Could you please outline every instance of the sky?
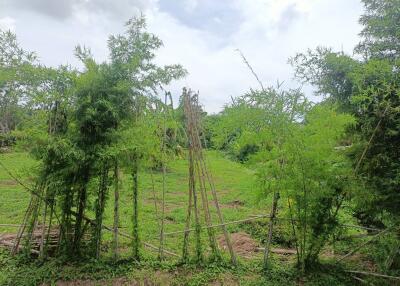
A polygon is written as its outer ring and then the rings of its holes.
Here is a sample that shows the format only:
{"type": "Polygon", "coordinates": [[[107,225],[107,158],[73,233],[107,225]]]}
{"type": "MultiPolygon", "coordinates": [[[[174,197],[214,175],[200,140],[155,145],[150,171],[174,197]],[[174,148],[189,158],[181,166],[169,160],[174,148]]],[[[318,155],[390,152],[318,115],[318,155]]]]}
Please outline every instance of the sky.
{"type": "MultiPolygon", "coordinates": [[[[125,22],[130,18],[141,13],[146,16],[149,31],[157,35],[165,45],[158,51],[156,61],[159,65],[180,64],[190,73],[183,79],[172,83],[167,87],[177,99],[184,86],[200,92],[200,100],[207,112],[214,113],[219,112],[233,97],[240,96],[251,88],[257,88],[258,84],[243,61],[238,50],[243,53],[265,86],[276,86],[277,81],[284,82],[283,88],[296,88],[302,85],[293,78],[293,69],[288,63],[288,59],[298,53],[321,46],[328,47],[351,54],[355,45],[360,41],[358,35],[361,30],[358,19],[363,12],[363,6],[360,0],[0,0],[0,29],[10,29],[15,32],[22,47],[27,50],[36,52],[42,64],[50,66],[65,64],[80,67],[80,63],[74,56],[74,47],[79,44],[89,47],[98,61],[103,61],[108,59],[107,39],[110,34],[123,34],[125,22]]],[[[312,87],[304,86],[303,90],[310,99],[317,100],[313,95],[312,87]]]]}

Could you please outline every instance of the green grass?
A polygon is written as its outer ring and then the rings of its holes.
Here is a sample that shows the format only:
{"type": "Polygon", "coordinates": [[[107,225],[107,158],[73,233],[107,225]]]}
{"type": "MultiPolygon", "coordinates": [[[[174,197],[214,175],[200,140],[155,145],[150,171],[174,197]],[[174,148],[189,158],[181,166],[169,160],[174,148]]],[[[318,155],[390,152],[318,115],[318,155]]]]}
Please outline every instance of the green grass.
{"type": "MultiPolygon", "coordinates": [[[[239,164],[226,159],[220,153],[210,150],[207,154],[208,165],[216,186],[220,204],[225,221],[237,220],[246,218],[250,215],[265,212],[263,208],[257,204],[257,193],[254,183],[253,172],[239,164]]],[[[183,231],[186,217],[188,194],[188,167],[186,159],[180,158],[168,163],[168,170],[166,180],[166,217],[165,232],[183,231]]],[[[24,188],[14,181],[4,169],[0,167],[0,190],[1,194],[0,209],[0,224],[20,224],[29,201],[29,194],[24,188]]],[[[143,241],[158,245],[159,227],[154,205],[153,192],[153,185],[150,172],[142,169],[139,175],[140,197],[139,203],[140,211],[140,234],[143,241]]],[[[0,155],[1,162],[14,174],[29,186],[30,177],[34,176],[36,163],[27,153],[7,153],[0,155]]],[[[130,233],[132,217],[132,211],[131,176],[123,171],[122,180],[122,188],[120,192],[120,223],[121,231],[130,233]]],[[[182,234],[166,237],[166,248],[180,254],[182,246],[182,234]]],[[[159,216],[161,212],[162,173],[154,171],[154,188],[157,199],[159,216]]],[[[105,214],[105,225],[113,226],[113,194],[111,188],[105,214]]],[[[16,227],[0,227],[0,233],[15,232],[16,227]]],[[[218,223],[214,206],[209,193],[212,214],[214,223],[218,223]]],[[[111,240],[111,233],[104,231],[104,244],[107,246],[111,240]]],[[[121,237],[122,249],[129,248],[129,241],[121,237]]],[[[237,230],[237,226],[228,226],[231,231],[237,230]]],[[[204,242],[206,245],[206,239],[204,230],[204,242]]],[[[104,255],[109,255],[106,250],[104,255]]],[[[91,218],[94,214],[88,214],[91,218]]],[[[219,228],[216,233],[220,234],[219,228]]]]}
{"type": "MultiPolygon", "coordinates": [[[[25,211],[28,205],[30,196],[24,189],[24,188],[17,183],[4,169],[0,167],[0,224],[20,224],[25,211]]],[[[25,153],[6,153],[4,154],[0,154],[1,163],[15,176],[21,179],[28,184],[37,163],[25,153]]],[[[14,232],[17,230],[12,227],[0,227],[0,233],[10,232],[14,232]]]]}
{"type": "MultiPolygon", "coordinates": [[[[240,258],[240,266],[236,269],[223,265],[208,264],[200,267],[188,266],[176,267],[177,259],[171,258],[161,264],[156,259],[158,253],[146,248],[142,248],[143,261],[139,266],[130,260],[130,241],[120,236],[120,249],[123,260],[118,264],[111,263],[111,232],[103,231],[102,260],[79,264],[65,265],[53,259],[43,264],[36,262],[22,263],[17,259],[10,258],[5,250],[0,250],[0,285],[35,285],[44,281],[70,280],[81,279],[102,280],[103,285],[112,284],[116,277],[123,277],[137,281],[142,284],[151,282],[156,285],[208,285],[211,281],[225,283],[229,285],[295,285],[297,277],[293,265],[293,258],[281,257],[273,255],[273,267],[267,275],[261,273],[261,253],[256,254],[252,259],[240,258]],[[165,278],[171,284],[156,284],[165,278]]],[[[247,218],[253,214],[269,213],[269,199],[260,202],[253,172],[242,165],[225,158],[221,153],[207,150],[206,154],[209,169],[213,177],[223,215],[226,222],[247,218]]],[[[168,164],[168,170],[166,180],[166,232],[180,231],[184,229],[188,196],[188,170],[187,159],[178,158],[168,164]]],[[[0,224],[19,224],[27,207],[30,196],[24,188],[14,181],[4,169],[0,167],[0,224]]],[[[142,169],[139,175],[140,194],[139,207],[140,234],[142,242],[148,242],[158,246],[159,226],[154,205],[152,176],[150,172],[142,169]]],[[[27,153],[0,153],[0,160],[10,171],[27,185],[31,184],[38,165],[27,153]]],[[[120,228],[122,232],[131,233],[132,209],[131,178],[127,171],[122,173],[122,187],[120,195],[120,228]]],[[[263,224],[241,224],[228,226],[229,232],[246,231],[260,244],[265,237],[265,220],[263,224]]],[[[166,236],[166,249],[181,255],[183,235],[166,236]]],[[[162,174],[157,172],[153,173],[155,194],[158,199],[158,211],[161,209],[162,174]]],[[[105,225],[112,226],[113,220],[113,194],[111,188],[105,214],[105,225]]],[[[327,285],[324,281],[333,281],[341,274],[324,274],[327,278],[314,278],[306,285],[327,285]]],[[[0,234],[17,232],[17,228],[0,226],[0,234]]],[[[210,193],[209,197],[212,211],[213,223],[218,223],[210,193]]],[[[337,283],[329,282],[329,285],[348,285],[346,279],[337,278],[337,283]]],[[[202,231],[203,247],[207,250],[206,232],[202,231]]],[[[221,229],[216,229],[217,235],[221,235],[221,229]]],[[[88,216],[94,218],[93,214],[88,212],[88,216]]],[[[191,248],[194,244],[191,239],[191,248]]]]}

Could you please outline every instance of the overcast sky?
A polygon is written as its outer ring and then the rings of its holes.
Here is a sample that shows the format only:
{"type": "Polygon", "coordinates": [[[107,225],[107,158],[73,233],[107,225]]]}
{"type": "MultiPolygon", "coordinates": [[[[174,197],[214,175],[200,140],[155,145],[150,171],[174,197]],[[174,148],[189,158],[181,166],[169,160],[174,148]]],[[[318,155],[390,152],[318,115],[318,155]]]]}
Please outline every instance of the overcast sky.
{"type": "MultiPolygon", "coordinates": [[[[357,21],[364,8],[359,0],[112,0],[0,0],[0,27],[13,30],[17,35],[21,44],[25,49],[37,52],[42,63],[53,66],[64,64],[79,65],[73,54],[74,47],[78,44],[89,46],[98,61],[107,60],[107,37],[111,34],[123,33],[125,21],[143,11],[147,18],[149,31],[159,36],[164,41],[164,47],[159,50],[157,62],[161,64],[182,64],[190,74],[184,79],[172,84],[169,88],[177,99],[183,85],[200,91],[201,100],[208,112],[218,112],[231,97],[241,95],[251,87],[259,87],[235,49],[241,49],[265,86],[274,85],[278,81],[284,81],[286,88],[300,86],[293,79],[292,68],[287,63],[288,58],[308,48],[314,48],[320,45],[344,51],[351,54],[354,46],[359,41],[358,34],[361,28],[357,21]]],[[[311,89],[305,88],[305,92],[311,97],[311,89]]]]}

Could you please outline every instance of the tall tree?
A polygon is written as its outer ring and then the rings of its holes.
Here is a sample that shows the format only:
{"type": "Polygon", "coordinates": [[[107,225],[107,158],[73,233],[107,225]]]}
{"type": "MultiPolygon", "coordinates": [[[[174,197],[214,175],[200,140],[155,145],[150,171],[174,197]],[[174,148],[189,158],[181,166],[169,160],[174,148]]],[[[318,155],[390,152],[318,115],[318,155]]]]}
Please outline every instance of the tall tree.
{"type": "Polygon", "coordinates": [[[315,86],[319,95],[323,95],[326,100],[334,101],[341,105],[343,111],[351,112],[356,118],[357,124],[349,133],[349,142],[353,143],[349,155],[353,160],[355,170],[366,187],[361,195],[356,214],[365,224],[390,224],[399,220],[400,215],[396,206],[400,201],[399,187],[400,157],[399,113],[400,101],[399,64],[398,60],[400,56],[400,0],[363,0],[365,7],[365,12],[360,19],[363,29],[361,33],[362,40],[354,51],[365,56],[363,60],[356,59],[342,53],[336,53],[328,49],[319,49],[295,56],[291,61],[295,69],[295,73],[298,78],[315,86]]]}
{"type": "Polygon", "coordinates": [[[363,55],[367,58],[374,58],[396,60],[400,58],[400,0],[362,0],[365,8],[365,13],[360,17],[360,22],[363,27],[361,34],[363,39],[356,48],[356,52],[357,52],[363,55]]]}
{"type": "Polygon", "coordinates": [[[20,47],[15,34],[10,31],[6,31],[0,30],[0,133],[7,133],[15,129],[16,125],[20,122],[22,115],[22,110],[21,105],[23,104],[24,96],[29,92],[33,66],[37,64],[35,54],[24,50],[20,47]]]}

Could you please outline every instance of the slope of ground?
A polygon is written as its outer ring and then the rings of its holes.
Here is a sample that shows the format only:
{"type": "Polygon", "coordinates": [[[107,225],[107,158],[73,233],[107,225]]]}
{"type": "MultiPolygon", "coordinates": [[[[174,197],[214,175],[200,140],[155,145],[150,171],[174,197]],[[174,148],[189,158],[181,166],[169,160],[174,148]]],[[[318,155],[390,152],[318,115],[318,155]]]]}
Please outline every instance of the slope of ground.
{"type": "MultiPolygon", "coordinates": [[[[111,261],[111,233],[107,232],[103,234],[102,260],[68,265],[54,261],[43,263],[23,263],[11,258],[6,250],[0,248],[0,285],[39,285],[43,282],[47,285],[57,282],[57,285],[285,285],[294,285],[298,283],[293,265],[294,255],[272,255],[273,267],[265,276],[261,272],[262,253],[259,249],[265,239],[267,220],[263,219],[246,223],[229,225],[227,229],[231,232],[235,250],[239,256],[240,266],[234,269],[226,265],[207,264],[200,267],[188,266],[177,266],[177,258],[170,258],[161,264],[156,259],[157,251],[142,248],[143,261],[139,265],[129,260],[130,250],[130,241],[120,236],[121,263],[116,264],[111,261]]],[[[222,154],[215,151],[206,151],[207,161],[215,183],[223,215],[226,222],[236,221],[257,215],[268,213],[270,203],[268,199],[260,202],[253,172],[242,165],[225,158],[222,154]]],[[[166,183],[166,232],[183,231],[187,209],[188,191],[188,166],[185,158],[178,158],[168,164],[166,183]]],[[[140,190],[140,233],[142,242],[148,242],[158,246],[159,226],[154,201],[155,194],[158,212],[161,208],[162,173],[158,172],[151,173],[142,169],[139,176],[140,190]]],[[[16,225],[20,224],[29,201],[30,194],[8,174],[5,169],[0,168],[0,237],[17,231],[16,225]]],[[[32,183],[38,164],[26,153],[0,153],[0,159],[7,169],[27,185],[32,183]]],[[[122,175],[122,188],[120,196],[120,231],[127,233],[131,232],[132,205],[131,178],[126,170],[122,175]]],[[[326,270],[311,281],[336,281],[330,285],[353,285],[354,280],[339,276],[343,273],[334,268],[326,270]]],[[[183,233],[166,236],[166,249],[180,255],[182,250],[183,233]]],[[[111,226],[113,222],[113,197],[111,188],[106,210],[105,225],[111,226]]],[[[218,240],[221,248],[226,250],[226,245],[221,235],[221,230],[217,229],[218,240]]],[[[207,250],[206,231],[202,232],[203,244],[207,250]]],[[[214,223],[218,223],[215,213],[215,208],[211,207],[214,223]]],[[[326,285],[313,282],[308,285],[326,285]]]]}

